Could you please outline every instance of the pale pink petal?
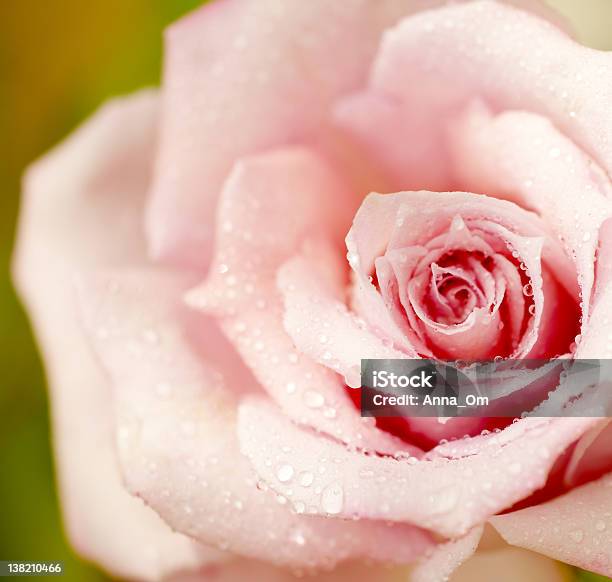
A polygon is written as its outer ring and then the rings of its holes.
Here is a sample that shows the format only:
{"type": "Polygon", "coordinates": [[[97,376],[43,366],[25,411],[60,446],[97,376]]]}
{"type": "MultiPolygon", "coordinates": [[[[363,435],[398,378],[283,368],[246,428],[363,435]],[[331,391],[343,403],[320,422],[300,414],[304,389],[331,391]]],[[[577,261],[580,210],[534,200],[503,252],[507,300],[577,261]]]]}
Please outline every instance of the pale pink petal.
{"type": "Polygon", "coordinates": [[[242,159],[236,162],[224,186],[218,208],[215,243],[216,251],[211,270],[204,284],[192,293],[191,299],[204,309],[222,317],[257,309],[257,305],[270,300],[280,303],[280,295],[274,292],[276,285],[276,272],[282,263],[297,252],[305,241],[312,238],[327,239],[341,250],[341,240],[348,227],[351,217],[349,186],[328,162],[311,149],[299,147],[290,147],[242,159]]]}
{"type": "MultiPolygon", "coordinates": [[[[535,309],[529,325],[514,353],[518,356],[530,354],[534,357],[548,352],[551,347],[550,329],[541,331],[558,304],[557,281],[567,285],[567,291],[577,298],[577,285],[572,264],[544,222],[536,215],[508,202],[470,193],[403,192],[389,195],[372,194],[365,199],[355,218],[347,239],[350,263],[355,273],[354,308],[372,326],[378,326],[399,348],[403,347],[396,338],[403,330],[389,313],[389,299],[386,306],[368,278],[377,264],[381,269],[382,281],[386,286],[391,280],[384,269],[385,263],[379,257],[426,244],[442,243],[460,215],[463,225],[487,236],[486,243],[495,246],[495,252],[513,253],[523,262],[529,275],[535,309]],[[544,301],[543,284],[547,289],[548,303],[544,301]],[[384,308],[386,319],[378,316],[384,308]]],[[[417,299],[429,286],[429,278],[413,276],[412,260],[407,260],[404,267],[399,267],[397,261],[392,261],[399,279],[412,277],[406,288],[400,286],[397,292],[414,333],[406,337],[417,350],[428,333],[430,343],[437,345],[453,357],[457,357],[473,340],[457,342],[455,338],[443,338],[440,329],[430,323],[423,326],[424,315],[417,299]],[[407,291],[412,297],[402,295],[407,291]]],[[[496,344],[496,324],[492,321],[486,339],[481,332],[486,326],[471,329],[474,322],[469,320],[472,336],[482,338],[483,350],[476,349],[472,355],[482,358],[485,350],[496,344]]],[[[553,346],[564,352],[574,338],[564,338],[573,331],[568,327],[567,334],[556,334],[555,338],[568,341],[566,346],[553,346]]],[[[517,312],[511,322],[511,335],[516,339],[517,312]]],[[[515,288],[509,296],[509,300],[524,290],[515,288]]],[[[508,282],[516,284],[516,278],[509,278],[508,282]]],[[[382,296],[386,296],[388,288],[384,287],[382,296]]],[[[420,262],[428,260],[429,255],[425,255],[420,262]]],[[[454,333],[462,330],[448,329],[454,333]]],[[[576,315],[576,331],[579,327],[576,315]]]]}
{"type": "Polygon", "coordinates": [[[484,520],[519,501],[543,486],[557,457],[594,423],[593,419],[569,418],[546,420],[525,419],[507,436],[489,435],[473,442],[474,451],[471,455],[451,460],[440,456],[432,456],[429,461],[404,460],[366,455],[348,449],[341,444],[311,431],[299,429],[270,405],[260,400],[250,399],[241,404],[238,425],[241,450],[248,456],[260,477],[279,494],[284,495],[291,489],[293,501],[302,501],[313,514],[379,519],[413,523],[449,537],[461,535],[484,520]],[[279,478],[274,467],[266,463],[269,458],[282,465],[291,465],[296,475],[306,472],[314,476],[312,486],[297,488],[279,478]]]}
{"type": "Polygon", "coordinates": [[[408,561],[431,544],[425,535],[409,527],[391,528],[381,523],[355,523],[336,520],[322,520],[300,514],[307,510],[289,496],[281,498],[260,486],[238,448],[235,419],[235,391],[228,387],[223,373],[208,362],[209,329],[203,319],[182,304],[181,293],[190,283],[189,279],[158,271],[132,271],[83,280],[80,285],[80,298],[86,326],[95,351],[111,380],[117,420],[116,430],[118,453],[126,486],[160,514],[173,528],[198,540],[238,554],[295,567],[331,566],[348,558],[365,557],[388,560],[408,561]],[[381,546],[371,544],[367,535],[374,533],[381,538],[381,546]],[[96,331],[105,328],[109,334],[101,338],[96,331]]]}
{"type": "MultiPolygon", "coordinates": [[[[612,132],[612,121],[607,113],[612,91],[609,81],[612,69],[612,55],[587,48],[576,43],[560,30],[546,21],[502,3],[483,1],[457,3],[408,17],[386,34],[375,62],[370,82],[370,90],[398,101],[416,117],[435,113],[442,122],[475,98],[480,98],[495,111],[517,109],[538,113],[546,117],[607,171],[612,171],[612,143],[608,137],[612,132]]],[[[419,135],[416,139],[427,139],[428,132],[419,135]]],[[[432,139],[437,139],[437,133],[432,131],[432,139]]]]}
{"type": "Polygon", "coordinates": [[[546,240],[542,237],[532,237],[518,236],[508,229],[489,221],[474,221],[474,226],[480,228],[484,231],[497,236],[500,240],[504,241],[525,267],[529,278],[529,292],[533,299],[534,311],[522,339],[513,351],[513,357],[541,357],[545,355],[559,355],[545,351],[549,348],[549,343],[544,341],[548,336],[543,324],[548,322],[543,321],[544,313],[548,303],[555,307],[555,288],[553,282],[546,286],[544,282],[550,279],[546,276],[547,266],[543,264],[543,256],[546,240]],[[535,351],[541,347],[542,353],[535,351]]]}
{"type": "MultiPolygon", "coordinates": [[[[612,471],[612,455],[610,455],[610,444],[612,436],[612,422],[608,419],[602,419],[599,424],[586,433],[576,444],[567,466],[565,477],[565,482],[568,487],[574,487],[596,478],[605,473],[612,471]]],[[[606,389],[604,386],[599,389],[606,389]]]]}
{"type": "MultiPolygon", "coordinates": [[[[612,215],[612,184],[603,170],[571,141],[557,130],[549,120],[531,113],[521,112],[508,112],[494,116],[482,106],[471,108],[452,133],[453,160],[458,180],[462,188],[510,199],[538,213],[551,227],[553,231],[562,241],[569,256],[573,256],[583,297],[590,298],[594,279],[593,264],[601,227],[604,221],[612,215]]],[[[583,306],[583,327],[588,323],[589,300],[583,306]]]]}
{"type": "Polygon", "coordinates": [[[600,230],[599,243],[596,255],[596,268],[595,266],[596,276],[594,294],[592,298],[593,302],[597,301],[599,297],[609,286],[608,284],[612,281],[612,219],[607,219],[602,225],[600,230]]]}
{"type": "MultiPolygon", "coordinates": [[[[422,326],[408,299],[406,282],[410,280],[419,261],[426,252],[425,247],[414,247],[390,251],[375,260],[375,267],[379,293],[384,300],[384,304],[395,326],[404,334],[409,345],[412,349],[408,352],[405,347],[405,341],[401,344],[406,352],[413,357],[433,355],[431,350],[426,344],[422,326]]],[[[356,304],[357,311],[361,313],[368,313],[368,311],[356,304]]],[[[369,317],[370,325],[374,323],[373,318],[369,317]]],[[[358,289],[354,295],[359,296],[358,289]]]]}
{"type": "Polygon", "coordinates": [[[423,8],[439,4],[440,0],[382,0],[375,2],[346,0],[340,4],[319,0],[294,3],[290,8],[273,0],[223,0],[205,6],[172,25],[166,34],[163,92],[163,126],[151,207],[148,214],[148,230],[153,253],[184,263],[207,265],[211,256],[215,207],[224,182],[237,158],[291,143],[318,140],[325,127],[329,107],[337,97],[363,85],[383,31],[406,15],[423,8]]]}
{"type": "Polygon", "coordinates": [[[106,379],[88,350],[77,317],[72,291],[74,271],[95,270],[102,265],[142,264],[145,260],[145,246],[141,226],[142,207],[148,183],[158,110],[156,94],[144,92],[130,98],[109,103],[67,141],[34,165],[27,173],[14,266],[15,278],[22,298],[28,306],[38,340],[45,356],[50,387],[54,445],[59,485],[65,524],[71,542],[80,554],[117,576],[154,580],[179,570],[194,568],[220,558],[220,553],[204,547],[171,530],[155,512],[124,490],[116,463],[110,390],[106,379]]]}
{"type": "MultiPolygon", "coordinates": [[[[390,242],[390,248],[399,248],[423,243],[423,238],[431,238],[448,230],[455,216],[460,215],[469,228],[480,229],[493,235],[495,239],[512,243],[519,237],[530,239],[543,237],[543,258],[553,272],[572,294],[577,296],[578,285],[568,274],[575,273],[572,263],[556,240],[550,227],[534,213],[527,211],[512,203],[481,195],[462,192],[435,193],[431,192],[403,192],[392,196],[397,196],[401,200],[395,227],[390,242]],[[493,228],[485,227],[494,224],[493,228]],[[514,235],[510,241],[510,234],[514,235]]],[[[372,198],[371,211],[379,214],[384,207],[377,203],[375,194],[367,198],[372,198]]],[[[486,241],[491,244],[491,238],[486,241]]]]}
{"type": "Polygon", "coordinates": [[[324,365],[345,376],[348,384],[354,388],[360,386],[360,374],[361,358],[385,359],[395,359],[406,357],[375,335],[349,311],[341,299],[326,287],[324,278],[320,271],[320,261],[314,262],[302,256],[298,256],[285,263],[279,272],[279,285],[284,297],[285,312],[284,319],[285,327],[299,350],[324,365]]]}
{"type": "Polygon", "coordinates": [[[449,580],[451,576],[456,569],[473,555],[479,545],[483,532],[483,526],[478,526],[463,536],[440,545],[412,571],[410,582],[437,582],[449,580]]]}
{"type": "Polygon", "coordinates": [[[575,489],[564,495],[549,502],[508,514],[494,517],[489,520],[508,543],[532,550],[579,567],[608,576],[612,576],[612,474],[575,489]]]}
{"type": "Polygon", "coordinates": [[[576,358],[591,359],[602,359],[607,360],[612,359],[612,331],[611,327],[612,319],[612,285],[608,284],[598,290],[592,307],[590,324],[584,332],[582,339],[578,344],[575,355],[576,358]]]}
{"type": "Polygon", "coordinates": [[[217,250],[208,279],[188,294],[188,302],[196,308],[219,316],[222,329],[234,344],[261,384],[291,418],[353,444],[391,453],[401,445],[398,440],[363,421],[346,393],[340,376],[296,350],[292,339],[285,330],[283,300],[276,284],[277,270],[312,237],[330,239],[340,253],[342,235],[350,218],[343,203],[349,195],[347,187],[318,155],[303,147],[287,149],[238,161],[226,184],[220,201],[216,245],[217,250]]]}
{"type": "Polygon", "coordinates": [[[370,324],[370,327],[390,340],[404,351],[415,356],[420,346],[414,335],[407,335],[405,327],[397,322],[385,301],[372,282],[372,275],[375,270],[377,259],[384,254],[388,244],[389,233],[393,230],[400,203],[399,196],[370,195],[366,197],[353,220],[353,225],[346,236],[347,258],[353,273],[353,279],[351,303],[354,311],[370,324]]]}
{"type": "Polygon", "coordinates": [[[388,564],[382,565],[353,561],[336,566],[330,571],[324,570],[312,571],[292,570],[288,568],[280,568],[255,560],[239,558],[227,564],[206,568],[199,572],[173,578],[170,582],[300,582],[310,579],[320,582],[407,582],[409,575],[409,566],[392,566],[388,564]]]}
{"type": "Polygon", "coordinates": [[[504,323],[510,326],[513,343],[518,343],[521,329],[525,314],[525,297],[520,276],[515,266],[506,258],[500,254],[496,254],[495,259],[496,269],[498,276],[502,276],[505,280],[506,299],[505,303],[509,320],[504,323]]]}
{"type": "Polygon", "coordinates": [[[451,179],[451,165],[448,148],[445,143],[444,120],[440,118],[437,111],[422,109],[417,116],[401,100],[369,90],[342,98],[333,109],[333,117],[336,124],[345,130],[358,142],[362,144],[370,158],[376,160],[382,170],[390,191],[425,189],[436,191],[443,191],[453,189],[451,179]]]}

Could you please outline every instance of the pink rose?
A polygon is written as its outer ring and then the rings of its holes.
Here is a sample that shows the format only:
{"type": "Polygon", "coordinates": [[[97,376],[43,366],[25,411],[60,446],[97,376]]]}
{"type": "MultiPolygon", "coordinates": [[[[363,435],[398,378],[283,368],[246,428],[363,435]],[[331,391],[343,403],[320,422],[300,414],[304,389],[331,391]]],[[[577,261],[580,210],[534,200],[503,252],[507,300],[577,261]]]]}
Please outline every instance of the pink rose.
{"type": "Polygon", "coordinates": [[[563,573],[548,559],[521,548],[612,576],[612,462],[608,420],[587,417],[531,418],[500,426],[489,419],[363,419],[354,403],[361,358],[612,357],[612,273],[612,56],[580,46],[527,1],[518,8],[496,1],[358,0],[297,2],[218,0],[173,25],[168,32],[162,94],[149,91],[112,103],[27,173],[15,275],[44,351],[51,387],[58,471],[68,532],[78,551],[116,575],[139,579],[288,580],[296,570],[322,572],[316,580],[392,580],[410,563],[414,581],[443,581],[463,562],[456,580],[486,580],[508,571],[511,580],[561,580],[563,573]],[[470,561],[486,528],[488,538],[470,561]]]}

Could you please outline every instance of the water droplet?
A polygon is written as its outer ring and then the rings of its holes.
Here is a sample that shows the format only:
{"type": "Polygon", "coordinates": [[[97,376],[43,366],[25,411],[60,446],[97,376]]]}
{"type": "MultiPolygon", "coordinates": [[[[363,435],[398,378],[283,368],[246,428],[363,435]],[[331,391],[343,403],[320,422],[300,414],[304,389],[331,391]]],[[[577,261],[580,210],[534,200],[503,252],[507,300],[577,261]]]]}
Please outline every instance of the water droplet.
{"type": "Polygon", "coordinates": [[[583,242],[588,242],[591,238],[591,233],[589,232],[585,232],[582,238],[583,242]]]}
{"type": "Polygon", "coordinates": [[[432,511],[435,513],[444,513],[448,512],[454,508],[458,501],[458,492],[453,488],[450,487],[439,491],[430,496],[430,501],[432,505],[432,511]]]}
{"type": "Polygon", "coordinates": [[[323,415],[327,418],[328,418],[332,419],[336,417],[337,413],[335,408],[329,407],[324,410],[323,415]]]}
{"type": "Polygon", "coordinates": [[[294,501],[293,507],[294,511],[299,514],[303,514],[304,513],[306,508],[304,503],[300,501],[296,501],[295,503],[294,501]]]}
{"type": "Polygon", "coordinates": [[[530,284],[532,283],[528,283],[523,287],[523,291],[524,295],[529,297],[533,296],[533,286],[530,284]]]}
{"type": "Polygon", "coordinates": [[[308,471],[305,471],[299,474],[298,480],[299,484],[304,487],[308,487],[312,484],[314,480],[314,474],[308,471]]]}
{"type": "Polygon", "coordinates": [[[304,393],[304,401],[307,406],[311,408],[318,408],[322,407],[325,401],[324,397],[318,392],[309,390],[304,393]]]}
{"type": "Polygon", "coordinates": [[[277,477],[280,482],[287,482],[291,480],[294,474],[294,468],[288,464],[284,464],[279,467],[277,471],[277,477]]]}
{"type": "Polygon", "coordinates": [[[324,512],[333,515],[339,514],[342,510],[344,502],[344,492],[342,486],[338,483],[327,486],[323,491],[321,497],[321,506],[324,512]]]}
{"type": "Polygon", "coordinates": [[[292,533],[291,538],[291,539],[296,545],[301,546],[305,545],[306,541],[304,536],[300,530],[297,530],[292,533]]]}

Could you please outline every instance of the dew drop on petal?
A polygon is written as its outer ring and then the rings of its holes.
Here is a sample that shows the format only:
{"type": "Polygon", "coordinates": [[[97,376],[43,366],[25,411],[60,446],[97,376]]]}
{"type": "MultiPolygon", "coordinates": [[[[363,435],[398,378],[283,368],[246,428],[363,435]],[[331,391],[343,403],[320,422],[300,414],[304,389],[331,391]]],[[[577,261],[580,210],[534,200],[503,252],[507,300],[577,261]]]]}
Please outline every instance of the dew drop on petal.
{"type": "Polygon", "coordinates": [[[342,486],[338,483],[327,486],[323,491],[321,497],[321,506],[324,512],[331,515],[339,514],[342,510],[344,502],[344,492],[342,486]]]}
{"type": "Polygon", "coordinates": [[[311,408],[318,408],[322,407],[325,401],[324,397],[318,392],[309,390],[304,393],[304,401],[307,406],[311,408]]]}
{"type": "Polygon", "coordinates": [[[299,484],[304,487],[308,487],[313,484],[314,478],[314,474],[308,471],[305,471],[299,474],[298,480],[299,484]]]}
{"type": "Polygon", "coordinates": [[[277,477],[280,482],[287,482],[291,480],[294,474],[294,467],[288,464],[284,464],[279,467],[277,471],[277,477]]]}

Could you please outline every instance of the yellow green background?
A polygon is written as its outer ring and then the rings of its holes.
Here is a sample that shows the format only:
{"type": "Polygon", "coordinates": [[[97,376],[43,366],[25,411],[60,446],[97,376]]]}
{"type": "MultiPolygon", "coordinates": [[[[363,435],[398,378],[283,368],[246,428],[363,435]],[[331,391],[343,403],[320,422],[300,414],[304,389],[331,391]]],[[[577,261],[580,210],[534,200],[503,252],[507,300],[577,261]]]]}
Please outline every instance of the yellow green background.
{"type": "MultiPolygon", "coordinates": [[[[56,494],[50,445],[48,412],[43,371],[27,321],[12,289],[8,273],[19,201],[19,179],[26,166],[69,132],[110,96],[130,92],[142,86],[158,84],[162,51],[162,31],[165,25],[199,4],[197,0],[0,0],[0,270],[0,544],[0,560],[64,560],[66,580],[84,582],[107,579],[97,569],[79,559],[71,550],[64,537],[56,494]]],[[[597,48],[612,49],[612,0],[549,0],[569,17],[582,41],[597,48]]],[[[603,578],[577,571],[578,579],[594,581],[603,578]]]]}

